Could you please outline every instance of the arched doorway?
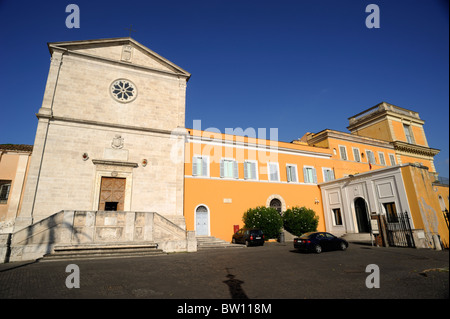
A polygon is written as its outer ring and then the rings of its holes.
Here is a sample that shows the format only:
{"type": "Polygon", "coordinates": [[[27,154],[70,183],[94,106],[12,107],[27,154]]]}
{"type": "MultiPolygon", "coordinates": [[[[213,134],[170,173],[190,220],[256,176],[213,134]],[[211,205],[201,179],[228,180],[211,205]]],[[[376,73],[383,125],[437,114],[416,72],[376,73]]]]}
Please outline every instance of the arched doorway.
{"type": "Polygon", "coordinates": [[[276,198],[275,198],[270,201],[270,206],[271,208],[275,208],[280,215],[281,215],[282,209],[282,204],[280,200],[276,198]]]}
{"type": "Polygon", "coordinates": [[[363,198],[359,197],[355,199],[354,203],[355,209],[355,213],[357,221],[358,229],[359,233],[369,233],[370,231],[369,219],[368,214],[366,201],[363,198]]]}
{"type": "Polygon", "coordinates": [[[196,235],[199,236],[208,236],[209,234],[209,211],[207,207],[203,205],[200,205],[196,207],[195,212],[195,225],[196,235]]]}

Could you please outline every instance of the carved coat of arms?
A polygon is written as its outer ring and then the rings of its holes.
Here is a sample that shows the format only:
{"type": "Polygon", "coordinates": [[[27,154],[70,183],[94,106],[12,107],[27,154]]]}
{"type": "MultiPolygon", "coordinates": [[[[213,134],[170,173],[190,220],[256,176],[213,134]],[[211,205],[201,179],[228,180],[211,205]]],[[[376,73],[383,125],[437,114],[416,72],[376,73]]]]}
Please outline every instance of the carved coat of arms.
{"type": "Polygon", "coordinates": [[[121,137],[121,135],[117,134],[116,133],[115,138],[114,137],[111,144],[112,148],[117,149],[122,149],[124,145],[124,138],[121,137]]]}

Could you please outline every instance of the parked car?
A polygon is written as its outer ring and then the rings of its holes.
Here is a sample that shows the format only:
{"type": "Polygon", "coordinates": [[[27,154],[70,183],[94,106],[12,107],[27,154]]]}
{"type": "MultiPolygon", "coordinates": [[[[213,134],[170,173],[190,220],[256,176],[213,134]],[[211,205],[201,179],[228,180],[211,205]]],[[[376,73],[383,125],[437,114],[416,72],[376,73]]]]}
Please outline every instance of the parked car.
{"type": "Polygon", "coordinates": [[[246,245],[247,247],[251,245],[264,245],[264,235],[262,230],[258,229],[252,229],[242,228],[233,235],[232,239],[232,243],[241,243],[246,245]]]}
{"type": "Polygon", "coordinates": [[[327,250],[346,250],[348,247],[348,243],[346,240],[337,237],[327,232],[310,232],[306,233],[299,237],[294,239],[294,248],[301,250],[308,251],[312,251],[318,253],[327,250]]]}

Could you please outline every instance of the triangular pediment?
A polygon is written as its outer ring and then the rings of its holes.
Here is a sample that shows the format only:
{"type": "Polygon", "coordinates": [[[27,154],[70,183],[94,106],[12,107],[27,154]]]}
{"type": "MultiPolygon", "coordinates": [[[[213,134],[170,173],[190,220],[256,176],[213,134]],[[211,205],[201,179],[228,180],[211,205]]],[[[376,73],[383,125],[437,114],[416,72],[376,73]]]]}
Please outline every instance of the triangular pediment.
{"type": "Polygon", "coordinates": [[[61,50],[106,60],[118,62],[160,71],[190,77],[190,73],[178,66],[131,38],[128,37],[124,38],[118,38],[91,40],[60,42],[47,43],[51,54],[56,50],[61,50]]]}

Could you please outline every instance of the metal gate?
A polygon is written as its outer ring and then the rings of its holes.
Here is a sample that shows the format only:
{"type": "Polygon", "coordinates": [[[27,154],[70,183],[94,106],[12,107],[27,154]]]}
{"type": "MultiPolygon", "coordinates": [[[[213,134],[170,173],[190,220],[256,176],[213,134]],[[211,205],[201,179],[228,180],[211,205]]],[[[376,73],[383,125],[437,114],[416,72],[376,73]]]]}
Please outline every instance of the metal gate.
{"type": "Polygon", "coordinates": [[[449,229],[450,229],[449,222],[449,211],[445,208],[444,212],[443,210],[443,215],[447,226],[448,228],[449,229]]]}
{"type": "Polygon", "coordinates": [[[386,228],[386,233],[389,246],[404,247],[408,247],[415,248],[415,245],[412,231],[409,217],[407,212],[398,214],[398,220],[396,221],[385,222],[386,228]]]}

